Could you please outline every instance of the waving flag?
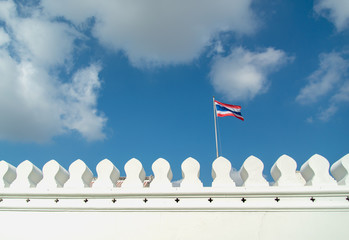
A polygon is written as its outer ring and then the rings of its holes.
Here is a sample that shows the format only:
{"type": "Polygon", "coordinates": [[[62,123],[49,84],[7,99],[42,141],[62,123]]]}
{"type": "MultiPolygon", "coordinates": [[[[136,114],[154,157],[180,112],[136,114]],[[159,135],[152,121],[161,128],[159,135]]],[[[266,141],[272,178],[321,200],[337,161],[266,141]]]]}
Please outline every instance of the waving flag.
{"type": "Polygon", "coordinates": [[[218,117],[233,116],[243,121],[244,121],[244,119],[241,114],[241,106],[233,105],[222,103],[218,101],[214,100],[214,101],[216,108],[216,113],[218,117]]]}

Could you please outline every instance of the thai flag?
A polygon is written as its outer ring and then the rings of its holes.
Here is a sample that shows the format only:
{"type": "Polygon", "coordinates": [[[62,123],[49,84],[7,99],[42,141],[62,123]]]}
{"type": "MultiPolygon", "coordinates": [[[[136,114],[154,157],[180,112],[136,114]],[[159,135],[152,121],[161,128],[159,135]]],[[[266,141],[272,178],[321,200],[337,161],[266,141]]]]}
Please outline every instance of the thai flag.
{"type": "Polygon", "coordinates": [[[216,112],[218,117],[233,116],[243,121],[244,121],[244,119],[241,114],[241,106],[226,104],[215,100],[216,112]]]}

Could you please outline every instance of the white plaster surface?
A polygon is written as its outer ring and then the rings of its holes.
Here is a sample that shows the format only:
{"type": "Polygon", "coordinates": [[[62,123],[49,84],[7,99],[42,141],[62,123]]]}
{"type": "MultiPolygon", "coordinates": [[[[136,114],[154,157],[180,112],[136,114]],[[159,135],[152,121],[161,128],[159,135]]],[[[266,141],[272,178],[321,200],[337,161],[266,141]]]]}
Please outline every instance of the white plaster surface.
{"type": "Polygon", "coordinates": [[[67,170],[62,167],[59,163],[54,160],[50,160],[50,161],[46,163],[43,167],[43,176],[44,176],[42,180],[37,186],[37,188],[62,188],[66,182],[69,178],[69,174],[67,170]]]}
{"type": "Polygon", "coordinates": [[[123,187],[126,188],[143,188],[143,183],[146,176],[142,163],[137,159],[136,158],[132,158],[126,163],[124,167],[126,174],[126,178],[124,182],[123,183],[123,187]]]}
{"type": "Polygon", "coordinates": [[[15,180],[17,176],[16,172],[16,168],[10,164],[2,160],[1,162],[0,160],[0,188],[9,187],[14,180],[15,180]]]}
{"type": "Polygon", "coordinates": [[[286,155],[282,155],[275,163],[271,169],[271,172],[270,170],[272,176],[275,181],[274,186],[300,186],[304,185],[305,181],[302,177],[298,176],[296,171],[297,165],[296,161],[290,157],[286,155]]]}
{"type": "Polygon", "coordinates": [[[222,188],[227,187],[235,187],[235,183],[231,177],[230,178],[230,174],[232,167],[230,161],[223,157],[219,157],[213,162],[212,167],[212,179],[213,177],[212,187],[218,187],[222,188]]]}
{"type": "Polygon", "coordinates": [[[168,161],[162,158],[159,158],[153,163],[152,168],[154,175],[154,179],[151,183],[150,187],[152,188],[163,189],[163,188],[167,189],[172,187],[172,185],[171,181],[173,177],[172,171],[170,167],[170,165],[168,161]]]}
{"type": "Polygon", "coordinates": [[[42,180],[43,176],[41,170],[34,165],[33,165],[30,161],[26,160],[21,163],[20,163],[16,169],[17,175],[16,179],[15,179],[11,185],[12,188],[23,189],[28,188],[32,188],[36,187],[38,183],[42,180]]]}
{"type": "Polygon", "coordinates": [[[120,176],[120,172],[119,171],[110,160],[106,159],[105,159],[98,163],[96,169],[98,177],[96,181],[93,185],[93,188],[111,188],[116,187],[116,183],[120,176]]]}
{"type": "Polygon", "coordinates": [[[182,170],[182,177],[183,179],[180,185],[182,189],[183,188],[189,188],[194,189],[203,187],[203,184],[199,178],[200,176],[200,166],[199,162],[195,159],[190,157],[191,158],[188,158],[183,162],[181,166],[182,170]]]}
{"type": "Polygon", "coordinates": [[[348,212],[264,212],[174,212],[125,212],[1,212],[1,239],[16,240],[30,239],[43,240],[76,240],[80,239],[91,240],[102,239],[100,240],[122,239],[133,240],[176,239],[180,240],[187,239],[209,240],[216,239],[222,240],[229,239],[268,240],[275,239],[289,240],[302,239],[307,240],[311,239],[326,240],[348,240],[347,224],[349,220],[348,212]]]}
{"type": "Polygon", "coordinates": [[[92,172],[82,160],[79,159],[75,161],[69,166],[69,168],[70,177],[63,187],[68,188],[79,188],[90,187],[90,184],[93,178],[93,176],[92,172]]]}
{"type": "Polygon", "coordinates": [[[268,186],[269,184],[263,176],[263,172],[264,166],[263,162],[255,156],[251,156],[247,158],[243,164],[243,165],[240,170],[240,175],[243,181],[243,186],[257,187],[268,186]]]}
{"type": "Polygon", "coordinates": [[[347,154],[344,156],[332,165],[330,170],[331,170],[332,175],[334,176],[337,181],[339,185],[349,185],[349,154],[347,154]]]}

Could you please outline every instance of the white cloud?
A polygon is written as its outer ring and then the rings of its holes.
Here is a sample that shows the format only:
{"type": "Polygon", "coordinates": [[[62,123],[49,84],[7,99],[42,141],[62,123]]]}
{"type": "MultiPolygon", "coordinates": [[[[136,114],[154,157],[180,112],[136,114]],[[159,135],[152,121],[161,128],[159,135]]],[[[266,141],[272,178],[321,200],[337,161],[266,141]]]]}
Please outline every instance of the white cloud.
{"type": "Polygon", "coordinates": [[[342,31],[349,27],[349,1],[347,0],[318,0],[314,7],[314,8],[316,12],[324,17],[326,17],[329,21],[333,22],[336,27],[338,31],[342,31]]]}
{"type": "Polygon", "coordinates": [[[319,68],[308,77],[308,83],[305,87],[301,89],[299,94],[295,100],[302,104],[315,104],[321,100],[327,102],[328,108],[319,110],[318,117],[319,120],[326,121],[336,113],[339,108],[339,104],[345,102],[349,102],[349,81],[348,77],[349,73],[349,60],[345,58],[345,53],[332,52],[332,53],[321,54],[319,68]]]}
{"type": "Polygon", "coordinates": [[[335,88],[338,83],[341,83],[347,72],[349,66],[348,63],[339,53],[334,52],[327,54],[320,54],[320,65],[318,69],[307,78],[309,82],[300,92],[296,99],[300,103],[305,104],[317,102],[321,97],[326,96],[329,92],[335,88]]]}
{"type": "Polygon", "coordinates": [[[22,61],[28,61],[35,62],[35,64],[48,66],[61,65],[68,62],[74,49],[74,40],[82,35],[65,23],[50,21],[47,17],[42,14],[34,7],[31,11],[27,10],[29,16],[25,17],[20,17],[16,8],[16,5],[11,1],[6,2],[0,2],[0,12],[4,13],[0,19],[4,20],[12,41],[13,47],[17,56],[22,61]]]}
{"type": "Polygon", "coordinates": [[[215,45],[214,49],[213,50],[215,53],[220,54],[224,53],[224,48],[221,42],[222,41],[218,41],[215,45]]]}
{"type": "Polygon", "coordinates": [[[46,13],[47,13],[53,17],[62,16],[71,21],[76,25],[80,25],[85,22],[89,18],[91,18],[97,15],[97,13],[101,13],[101,8],[108,2],[101,0],[103,1],[89,0],[62,0],[58,1],[52,0],[41,0],[41,4],[44,8],[46,13]]]}
{"type": "Polygon", "coordinates": [[[252,52],[241,47],[239,47],[232,50],[231,54],[225,57],[219,56],[214,59],[213,65],[210,73],[211,81],[215,90],[229,100],[252,100],[256,95],[261,94],[267,91],[269,86],[268,75],[290,60],[283,51],[270,48],[265,49],[262,51],[252,52]]]}
{"type": "Polygon", "coordinates": [[[105,138],[103,131],[106,120],[97,110],[97,100],[100,87],[100,80],[98,75],[101,69],[98,64],[92,64],[87,67],[76,70],[71,80],[65,79],[64,83],[58,78],[57,67],[69,68],[69,62],[75,48],[75,40],[82,36],[66,23],[51,21],[36,8],[25,8],[25,14],[19,14],[13,1],[0,1],[0,20],[4,22],[5,30],[0,27],[0,74],[1,78],[0,85],[0,139],[18,141],[29,141],[40,142],[49,141],[52,137],[73,131],[77,131],[88,140],[99,140],[105,138]]]}
{"type": "Polygon", "coordinates": [[[10,42],[10,38],[3,28],[0,28],[0,47],[4,47],[6,45],[10,42]]]}
{"type": "Polygon", "coordinates": [[[308,117],[306,120],[306,122],[311,123],[315,122],[314,121],[313,117],[308,117]]]}
{"type": "Polygon", "coordinates": [[[120,0],[112,1],[104,0],[98,1],[72,0],[43,0],[42,4],[45,10],[53,16],[62,16],[78,25],[92,17],[96,20],[92,30],[95,37],[105,46],[116,51],[123,51],[128,57],[133,65],[140,67],[169,64],[187,63],[198,57],[206,46],[210,45],[210,41],[222,31],[229,31],[239,34],[250,34],[256,29],[256,23],[251,8],[251,0],[218,0],[214,1],[208,0],[188,0],[168,1],[160,0],[138,1],[126,1],[120,0]]]}
{"type": "Polygon", "coordinates": [[[105,135],[102,131],[106,121],[106,118],[97,114],[97,109],[96,109],[98,94],[101,84],[98,74],[101,69],[99,65],[92,65],[84,69],[81,69],[74,75],[71,83],[62,85],[62,94],[66,102],[63,104],[62,111],[63,126],[70,129],[79,131],[87,140],[100,140],[105,138],[105,135]]]}
{"type": "Polygon", "coordinates": [[[48,74],[45,69],[41,69],[29,62],[17,62],[13,59],[4,51],[0,51],[0,75],[2,76],[0,86],[0,112],[2,117],[0,119],[0,139],[19,141],[29,141],[40,142],[49,141],[52,137],[66,133],[70,130],[75,130],[82,134],[87,140],[99,140],[105,137],[102,131],[105,124],[106,118],[98,115],[96,107],[97,97],[97,92],[100,87],[98,76],[99,66],[93,65],[83,70],[79,70],[75,75],[72,82],[63,84],[48,74]]]}
{"type": "Polygon", "coordinates": [[[349,102],[349,80],[346,80],[343,84],[338,90],[332,98],[332,101],[337,102],[349,102]]]}
{"type": "Polygon", "coordinates": [[[41,65],[59,65],[63,64],[70,59],[74,46],[74,41],[78,35],[76,31],[75,31],[67,25],[62,23],[52,22],[40,19],[31,18],[29,19],[21,19],[11,24],[16,41],[15,47],[20,52],[20,56],[27,60],[34,61],[41,65]]]}
{"type": "Polygon", "coordinates": [[[29,63],[18,63],[13,59],[4,51],[0,51],[0,73],[1,77],[0,98],[0,112],[2,117],[0,119],[0,138],[3,139],[29,141],[41,141],[48,140],[46,136],[52,136],[57,131],[56,127],[59,116],[51,102],[52,97],[54,100],[54,95],[56,91],[52,91],[54,87],[47,79],[49,78],[44,72],[36,69],[29,63]]]}
{"type": "Polygon", "coordinates": [[[333,104],[328,107],[329,108],[323,109],[321,110],[318,116],[319,119],[323,121],[327,121],[337,112],[338,108],[336,105],[333,104]]]}

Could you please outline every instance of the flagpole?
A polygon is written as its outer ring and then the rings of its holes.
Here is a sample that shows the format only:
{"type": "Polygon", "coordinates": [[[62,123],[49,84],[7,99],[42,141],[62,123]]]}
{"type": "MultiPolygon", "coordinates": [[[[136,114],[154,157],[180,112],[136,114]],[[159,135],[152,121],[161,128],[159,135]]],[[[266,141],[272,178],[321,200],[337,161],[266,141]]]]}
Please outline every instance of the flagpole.
{"type": "Polygon", "coordinates": [[[216,155],[217,159],[219,157],[218,148],[217,133],[217,125],[216,123],[217,119],[216,121],[217,116],[216,112],[215,99],[213,95],[213,99],[214,119],[215,131],[215,135],[216,151],[216,155]]]}

